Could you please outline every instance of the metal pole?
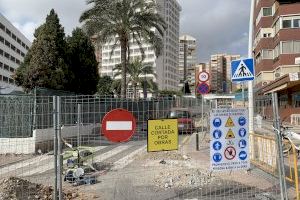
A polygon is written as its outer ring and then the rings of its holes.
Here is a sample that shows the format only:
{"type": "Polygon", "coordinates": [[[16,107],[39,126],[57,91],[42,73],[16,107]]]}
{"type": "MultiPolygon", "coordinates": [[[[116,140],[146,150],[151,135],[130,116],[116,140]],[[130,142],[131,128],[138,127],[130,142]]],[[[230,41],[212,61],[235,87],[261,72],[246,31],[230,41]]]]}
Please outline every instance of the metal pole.
{"type": "Polygon", "coordinates": [[[276,135],[276,140],[278,152],[278,157],[277,161],[279,174],[279,178],[281,191],[281,199],[286,200],[288,199],[287,195],[286,186],[285,174],[284,161],[283,154],[282,143],[280,127],[280,121],[278,109],[278,97],[276,92],[274,93],[273,91],[272,96],[273,107],[274,119],[274,123],[276,135]]]}
{"type": "Polygon", "coordinates": [[[62,142],[61,137],[62,139],[61,132],[61,108],[60,97],[57,97],[57,109],[58,133],[57,139],[58,141],[58,171],[57,169],[58,176],[58,180],[59,196],[59,200],[61,200],[63,199],[62,190],[62,142]]]}
{"type": "Polygon", "coordinates": [[[54,200],[57,200],[57,192],[58,194],[57,187],[57,178],[58,180],[57,171],[57,134],[58,130],[57,117],[57,105],[56,96],[53,96],[53,118],[54,134],[54,170],[55,174],[54,189],[54,200]]]}
{"type": "Polygon", "coordinates": [[[245,108],[245,92],[244,83],[242,83],[242,97],[243,105],[245,108]]]}
{"type": "Polygon", "coordinates": [[[77,137],[77,147],[79,147],[81,142],[80,134],[81,122],[81,104],[78,104],[78,109],[77,124],[77,132],[78,130],[77,137]]]}
{"type": "MultiPolygon", "coordinates": [[[[249,117],[249,132],[253,134],[254,126],[253,122],[254,118],[253,95],[253,81],[248,81],[248,99],[249,117]]],[[[249,33],[248,50],[248,57],[250,58],[252,57],[253,39],[253,24],[255,0],[251,0],[250,21],[249,19],[249,33]]]]}

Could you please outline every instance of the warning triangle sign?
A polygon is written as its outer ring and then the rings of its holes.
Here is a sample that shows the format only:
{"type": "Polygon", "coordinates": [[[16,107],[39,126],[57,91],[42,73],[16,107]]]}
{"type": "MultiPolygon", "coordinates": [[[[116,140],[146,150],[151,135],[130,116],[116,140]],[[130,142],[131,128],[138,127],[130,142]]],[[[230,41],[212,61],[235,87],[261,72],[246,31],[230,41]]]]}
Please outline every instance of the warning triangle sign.
{"type": "Polygon", "coordinates": [[[251,71],[250,71],[248,67],[243,60],[241,60],[236,70],[232,76],[232,79],[243,78],[252,78],[254,76],[251,71]]]}
{"type": "Polygon", "coordinates": [[[235,126],[233,121],[231,117],[230,116],[227,120],[226,125],[225,123],[225,127],[234,127],[235,126]]]}
{"type": "Polygon", "coordinates": [[[235,138],[235,136],[232,130],[230,128],[225,138],[227,139],[231,139],[235,138]]]}

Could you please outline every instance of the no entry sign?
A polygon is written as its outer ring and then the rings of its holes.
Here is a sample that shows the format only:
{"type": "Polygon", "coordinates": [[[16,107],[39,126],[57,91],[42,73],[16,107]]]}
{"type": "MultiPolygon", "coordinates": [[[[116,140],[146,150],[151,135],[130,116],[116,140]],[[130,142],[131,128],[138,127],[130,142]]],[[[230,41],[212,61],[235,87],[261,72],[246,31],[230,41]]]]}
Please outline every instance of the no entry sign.
{"type": "Polygon", "coordinates": [[[124,142],[129,140],[135,132],[136,128],[136,120],[132,113],[124,109],[114,109],[106,114],[103,119],[102,122],[102,129],[101,127],[102,132],[106,138],[110,141],[115,142],[124,142]]]}

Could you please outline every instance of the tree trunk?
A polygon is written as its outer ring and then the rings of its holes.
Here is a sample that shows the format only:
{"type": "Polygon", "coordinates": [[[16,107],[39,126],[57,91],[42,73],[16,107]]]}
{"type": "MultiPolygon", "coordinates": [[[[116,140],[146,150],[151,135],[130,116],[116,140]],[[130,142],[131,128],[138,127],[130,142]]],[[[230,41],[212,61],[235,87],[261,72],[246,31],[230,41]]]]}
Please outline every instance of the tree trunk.
{"type": "Polygon", "coordinates": [[[127,87],[126,83],[127,65],[128,65],[127,58],[127,54],[128,38],[125,36],[124,36],[120,39],[121,49],[121,58],[122,68],[121,91],[121,98],[126,98],[126,91],[127,87]]]}
{"type": "Polygon", "coordinates": [[[134,97],[135,101],[137,98],[137,83],[133,83],[133,87],[134,97]]]}

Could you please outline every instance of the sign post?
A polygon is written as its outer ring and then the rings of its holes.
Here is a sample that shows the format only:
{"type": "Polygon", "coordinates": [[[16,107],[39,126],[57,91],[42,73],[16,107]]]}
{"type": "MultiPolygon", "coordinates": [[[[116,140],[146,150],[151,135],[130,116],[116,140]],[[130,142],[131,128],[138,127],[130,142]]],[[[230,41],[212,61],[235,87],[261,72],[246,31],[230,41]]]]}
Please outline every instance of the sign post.
{"type": "Polygon", "coordinates": [[[211,140],[210,144],[211,168],[212,171],[238,170],[243,169],[250,169],[249,150],[248,111],[247,109],[240,108],[242,109],[213,109],[210,114],[211,116],[210,125],[211,129],[210,130],[211,140]]]}
{"type": "MultiPolygon", "coordinates": [[[[207,71],[203,71],[198,74],[198,79],[199,83],[197,87],[197,91],[200,95],[201,94],[202,99],[201,106],[201,117],[202,123],[201,128],[201,132],[203,135],[203,120],[204,122],[203,112],[204,108],[203,110],[204,96],[202,95],[209,93],[210,89],[209,85],[206,83],[209,79],[209,73],[205,72],[207,71]]],[[[197,132],[196,139],[196,150],[199,151],[199,137],[197,132]]]]}

